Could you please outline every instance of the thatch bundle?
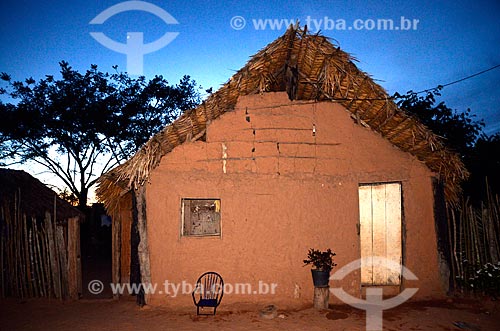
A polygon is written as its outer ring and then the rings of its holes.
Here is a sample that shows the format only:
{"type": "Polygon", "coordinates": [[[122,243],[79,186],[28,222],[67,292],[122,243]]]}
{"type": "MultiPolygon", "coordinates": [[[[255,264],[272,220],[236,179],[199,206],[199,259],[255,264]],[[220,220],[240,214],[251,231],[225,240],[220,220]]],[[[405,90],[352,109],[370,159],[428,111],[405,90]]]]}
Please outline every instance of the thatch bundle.
{"type": "Polygon", "coordinates": [[[290,27],[285,34],[264,48],[251,58],[246,65],[235,74],[216,92],[209,96],[200,106],[185,113],[173,123],[151,138],[131,159],[104,175],[100,180],[97,193],[105,203],[108,210],[112,210],[119,197],[130,190],[144,184],[148,180],[150,171],[158,165],[163,155],[169,153],[172,149],[188,140],[195,140],[201,137],[210,121],[229,111],[233,110],[239,96],[267,92],[287,91],[291,99],[319,101],[330,101],[342,104],[357,122],[379,133],[400,149],[412,154],[441,176],[445,183],[445,193],[447,201],[454,203],[460,193],[460,182],[467,177],[468,173],[458,155],[446,148],[443,140],[428,129],[415,118],[400,110],[382,87],[375,83],[369,76],[356,67],[351,56],[332,44],[328,38],[317,34],[313,35],[307,33],[306,29],[290,27]]]}

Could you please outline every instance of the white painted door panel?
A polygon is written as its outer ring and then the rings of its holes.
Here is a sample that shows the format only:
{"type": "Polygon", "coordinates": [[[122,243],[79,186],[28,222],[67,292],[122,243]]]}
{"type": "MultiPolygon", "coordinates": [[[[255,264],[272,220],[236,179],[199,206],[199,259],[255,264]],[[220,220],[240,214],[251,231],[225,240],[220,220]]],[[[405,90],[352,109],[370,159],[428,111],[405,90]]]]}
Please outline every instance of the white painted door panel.
{"type": "MultiPolygon", "coordinates": [[[[373,256],[377,256],[384,257],[393,261],[400,265],[401,263],[401,186],[398,182],[388,184],[364,185],[359,187],[360,231],[361,249],[361,257],[370,262],[373,256]]],[[[379,264],[365,263],[362,262],[361,269],[361,280],[363,285],[399,285],[401,276],[400,270],[391,270],[379,264]]]]}

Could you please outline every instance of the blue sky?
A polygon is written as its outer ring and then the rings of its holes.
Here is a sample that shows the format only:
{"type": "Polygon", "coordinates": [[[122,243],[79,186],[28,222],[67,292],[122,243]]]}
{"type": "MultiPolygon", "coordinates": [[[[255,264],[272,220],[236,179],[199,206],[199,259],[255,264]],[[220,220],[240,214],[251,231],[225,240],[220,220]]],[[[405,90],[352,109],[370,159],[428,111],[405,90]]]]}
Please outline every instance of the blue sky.
{"type": "MultiPolygon", "coordinates": [[[[220,86],[257,51],[284,33],[286,28],[255,30],[252,19],[298,19],[304,24],[308,17],[318,23],[326,18],[334,20],[345,20],[348,26],[356,20],[390,18],[399,23],[401,17],[419,20],[416,31],[333,30],[322,24],[322,33],[335,39],[343,49],[359,59],[358,66],[378,80],[390,93],[425,89],[464,77],[500,63],[500,3],[493,1],[459,1],[449,2],[427,1],[393,1],[388,4],[381,1],[252,1],[148,1],[166,11],[178,21],[177,25],[168,25],[155,15],[140,11],[130,11],[117,14],[101,25],[89,25],[90,21],[104,9],[124,1],[48,1],[4,0],[0,6],[1,35],[0,71],[10,73],[16,80],[31,76],[37,79],[47,74],[58,74],[58,61],[65,60],[78,70],[85,70],[92,64],[97,64],[101,70],[112,71],[111,66],[117,64],[122,70],[126,70],[126,56],[104,47],[91,37],[89,33],[95,31],[104,33],[112,39],[124,44],[128,32],[143,32],[145,43],[153,42],[167,32],[179,32],[178,37],[162,49],[144,56],[144,73],[148,78],[158,73],[164,76],[173,84],[183,75],[188,73],[205,88],[220,86]],[[247,25],[241,30],[232,29],[230,23],[233,16],[243,16],[247,25]]],[[[443,89],[443,100],[453,108],[464,110],[468,107],[487,122],[486,132],[491,133],[500,130],[500,95],[497,91],[500,84],[500,69],[443,89]]]]}
{"type": "MultiPolygon", "coordinates": [[[[342,49],[352,54],[359,60],[358,67],[368,73],[390,93],[422,90],[450,82],[500,64],[500,3],[496,1],[393,1],[389,2],[368,0],[328,1],[170,1],[150,0],[149,2],[168,12],[179,24],[167,24],[155,15],[141,11],[130,11],[117,14],[101,25],[90,25],[90,21],[104,10],[123,1],[65,1],[3,0],[0,6],[0,72],[7,72],[16,80],[32,77],[39,80],[46,74],[57,74],[60,60],[68,61],[74,68],[83,71],[96,63],[102,71],[113,71],[112,66],[117,64],[121,70],[126,70],[126,56],[104,47],[90,36],[89,32],[102,32],[115,41],[125,43],[128,32],[143,32],[145,44],[154,41],[167,32],[179,32],[178,36],[161,50],[143,56],[144,74],[149,78],[159,73],[175,84],[184,74],[188,74],[205,88],[212,87],[216,89],[245,64],[249,57],[285,32],[285,25],[280,29],[255,29],[253,20],[277,19],[298,20],[304,25],[308,18],[322,24],[322,33],[336,40],[342,49]],[[407,31],[349,30],[332,29],[324,25],[325,17],[333,21],[344,20],[349,27],[357,18],[363,21],[390,18],[399,24],[401,17],[419,20],[416,30],[407,31]],[[230,22],[235,15],[246,19],[246,26],[240,30],[232,28],[230,22]]],[[[487,123],[485,131],[490,134],[500,130],[500,67],[482,75],[443,89],[441,98],[451,107],[460,111],[469,108],[487,123]]]]}

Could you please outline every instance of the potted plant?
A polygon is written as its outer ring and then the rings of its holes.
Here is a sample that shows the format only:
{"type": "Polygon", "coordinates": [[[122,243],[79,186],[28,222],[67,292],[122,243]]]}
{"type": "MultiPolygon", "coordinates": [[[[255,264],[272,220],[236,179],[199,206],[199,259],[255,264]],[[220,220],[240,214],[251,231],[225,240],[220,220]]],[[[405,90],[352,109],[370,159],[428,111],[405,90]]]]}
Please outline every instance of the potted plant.
{"type": "Polygon", "coordinates": [[[330,272],[337,264],[335,264],[332,258],[337,255],[329,249],[322,251],[311,248],[308,252],[307,259],[303,260],[306,265],[312,264],[313,266],[312,272],[313,282],[315,287],[328,287],[330,272]]]}

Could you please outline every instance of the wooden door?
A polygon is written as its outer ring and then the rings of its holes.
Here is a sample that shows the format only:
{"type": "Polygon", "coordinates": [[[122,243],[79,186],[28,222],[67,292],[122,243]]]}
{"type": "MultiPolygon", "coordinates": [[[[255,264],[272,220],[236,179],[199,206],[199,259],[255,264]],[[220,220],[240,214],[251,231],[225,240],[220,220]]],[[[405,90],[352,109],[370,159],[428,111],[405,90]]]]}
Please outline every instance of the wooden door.
{"type": "Polygon", "coordinates": [[[363,285],[399,285],[401,281],[401,271],[386,268],[378,263],[367,263],[367,261],[373,261],[373,256],[386,258],[400,265],[402,261],[401,226],[402,213],[401,200],[401,183],[389,183],[387,184],[379,184],[361,185],[359,188],[359,195],[361,255],[362,260],[361,267],[361,281],[363,285]]]}

